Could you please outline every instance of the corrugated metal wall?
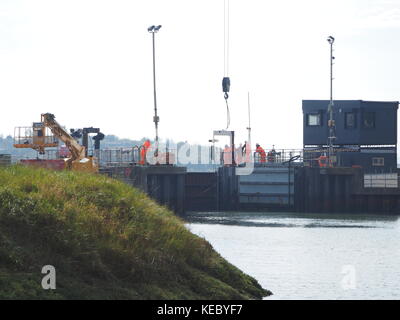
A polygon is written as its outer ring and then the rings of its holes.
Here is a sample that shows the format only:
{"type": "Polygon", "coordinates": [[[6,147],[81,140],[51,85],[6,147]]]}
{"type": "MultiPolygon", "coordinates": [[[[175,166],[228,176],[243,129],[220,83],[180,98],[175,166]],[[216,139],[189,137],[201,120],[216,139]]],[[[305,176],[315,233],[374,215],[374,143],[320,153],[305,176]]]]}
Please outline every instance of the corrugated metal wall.
{"type": "Polygon", "coordinates": [[[265,167],[256,167],[251,175],[239,176],[239,205],[250,206],[288,206],[290,197],[290,204],[293,205],[294,201],[294,168],[292,167],[289,174],[289,168],[284,166],[269,166],[265,167]],[[290,182],[290,192],[289,189],[289,180],[290,182]]]}
{"type": "Polygon", "coordinates": [[[199,173],[191,172],[186,174],[185,197],[185,204],[186,210],[191,211],[209,211],[218,210],[218,177],[216,172],[203,172],[199,173]]]}

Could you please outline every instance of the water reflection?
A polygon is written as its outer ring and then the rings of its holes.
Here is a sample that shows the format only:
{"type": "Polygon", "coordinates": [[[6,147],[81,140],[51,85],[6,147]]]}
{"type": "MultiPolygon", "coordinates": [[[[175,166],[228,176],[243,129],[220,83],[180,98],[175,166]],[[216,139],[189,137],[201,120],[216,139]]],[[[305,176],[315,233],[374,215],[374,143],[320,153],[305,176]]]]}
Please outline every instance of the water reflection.
{"type": "Polygon", "coordinates": [[[349,215],[339,214],[309,214],[287,213],[257,213],[235,212],[205,212],[201,213],[189,213],[186,218],[187,222],[192,223],[229,225],[255,227],[297,228],[378,228],[397,227],[392,223],[398,220],[398,216],[384,215],[357,215],[353,214],[349,215]]]}

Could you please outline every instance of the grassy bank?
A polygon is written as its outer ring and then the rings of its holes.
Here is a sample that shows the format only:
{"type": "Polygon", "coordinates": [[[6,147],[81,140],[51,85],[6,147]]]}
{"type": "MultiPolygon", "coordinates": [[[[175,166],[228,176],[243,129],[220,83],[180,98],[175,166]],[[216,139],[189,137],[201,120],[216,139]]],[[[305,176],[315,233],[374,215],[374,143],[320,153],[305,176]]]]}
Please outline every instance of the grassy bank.
{"type": "Polygon", "coordinates": [[[101,176],[34,169],[18,166],[0,168],[0,299],[193,299],[257,299],[268,294],[256,281],[233,266],[216,253],[208,242],[190,233],[184,226],[182,221],[165,208],[158,205],[142,193],[123,183],[101,176]],[[41,270],[44,265],[52,265],[56,268],[57,290],[43,290],[41,286],[42,277],[41,270]]]}

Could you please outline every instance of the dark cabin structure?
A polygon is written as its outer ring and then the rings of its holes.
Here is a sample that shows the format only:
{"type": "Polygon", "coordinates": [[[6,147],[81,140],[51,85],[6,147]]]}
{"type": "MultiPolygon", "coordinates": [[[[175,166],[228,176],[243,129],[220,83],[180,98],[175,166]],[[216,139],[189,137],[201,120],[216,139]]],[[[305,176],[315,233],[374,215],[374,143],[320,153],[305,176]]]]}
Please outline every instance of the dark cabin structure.
{"type": "MultiPolygon", "coordinates": [[[[334,144],[338,167],[361,167],[366,173],[384,173],[396,171],[397,167],[397,113],[399,102],[386,102],[355,100],[335,100],[333,110],[336,130],[334,144]]],[[[329,131],[328,124],[329,115],[328,111],[329,100],[303,100],[302,104],[303,114],[303,144],[305,155],[305,164],[315,167],[315,158],[327,152],[329,131]]]]}

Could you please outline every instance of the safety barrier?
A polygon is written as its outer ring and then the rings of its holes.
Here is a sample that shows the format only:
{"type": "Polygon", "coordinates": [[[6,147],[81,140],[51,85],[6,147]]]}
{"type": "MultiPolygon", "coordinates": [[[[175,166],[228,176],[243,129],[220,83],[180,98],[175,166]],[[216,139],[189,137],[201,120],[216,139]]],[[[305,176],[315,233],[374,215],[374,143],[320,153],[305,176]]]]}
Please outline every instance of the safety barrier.
{"type": "MultiPolygon", "coordinates": [[[[100,150],[95,154],[99,161],[100,166],[120,166],[135,165],[140,163],[141,149],[142,151],[143,146],[135,146],[131,148],[110,149],[100,150]]],[[[149,155],[153,152],[151,148],[147,152],[147,161],[150,163],[156,162],[160,164],[176,164],[176,151],[169,148],[167,153],[165,150],[160,150],[159,153],[158,158],[150,159],[149,155]]]]}
{"type": "MultiPolygon", "coordinates": [[[[269,164],[281,164],[288,163],[291,159],[291,162],[303,162],[303,150],[295,149],[274,149],[270,150],[265,150],[265,161],[259,152],[252,152],[252,157],[246,156],[246,154],[242,154],[240,150],[235,151],[235,164],[240,165],[244,164],[250,161],[254,161],[254,163],[258,165],[269,164]],[[296,159],[292,158],[296,157],[296,159]]],[[[232,164],[231,163],[232,155],[232,151],[221,151],[221,163],[228,165],[232,164]]]]}
{"type": "Polygon", "coordinates": [[[25,146],[30,147],[31,145],[40,143],[40,145],[47,147],[58,146],[58,140],[51,132],[49,128],[44,128],[43,136],[35,136],[34,131],[32,127],[16,127],[14,130],[14,145],[20,147],[20,148],[25,146]]]}
{"type": "Polygon", "coordinates": [[[265,152],[266,154],[265,161],[261,161],[263,160],[260,153],[254,152],[254,163],[259,164],[266,163],[273,164],[271,163],[281,164],[289,162],[293,157],[298,156],[295,160],[291,160],[294,162],[301,162],[303,159],[303,150],[293,149],[273,149],[271,150],[266,150],[265,152]]]}
{"type": "Polygon", "coordinates": [[[110,149],[98,150],[96,151],[95,155],[98,159],[100,166],[123,166],[135,164],[139,163],[140,148],[137,146],[133,146],[135,147],[129,148],[110,149]]]}

